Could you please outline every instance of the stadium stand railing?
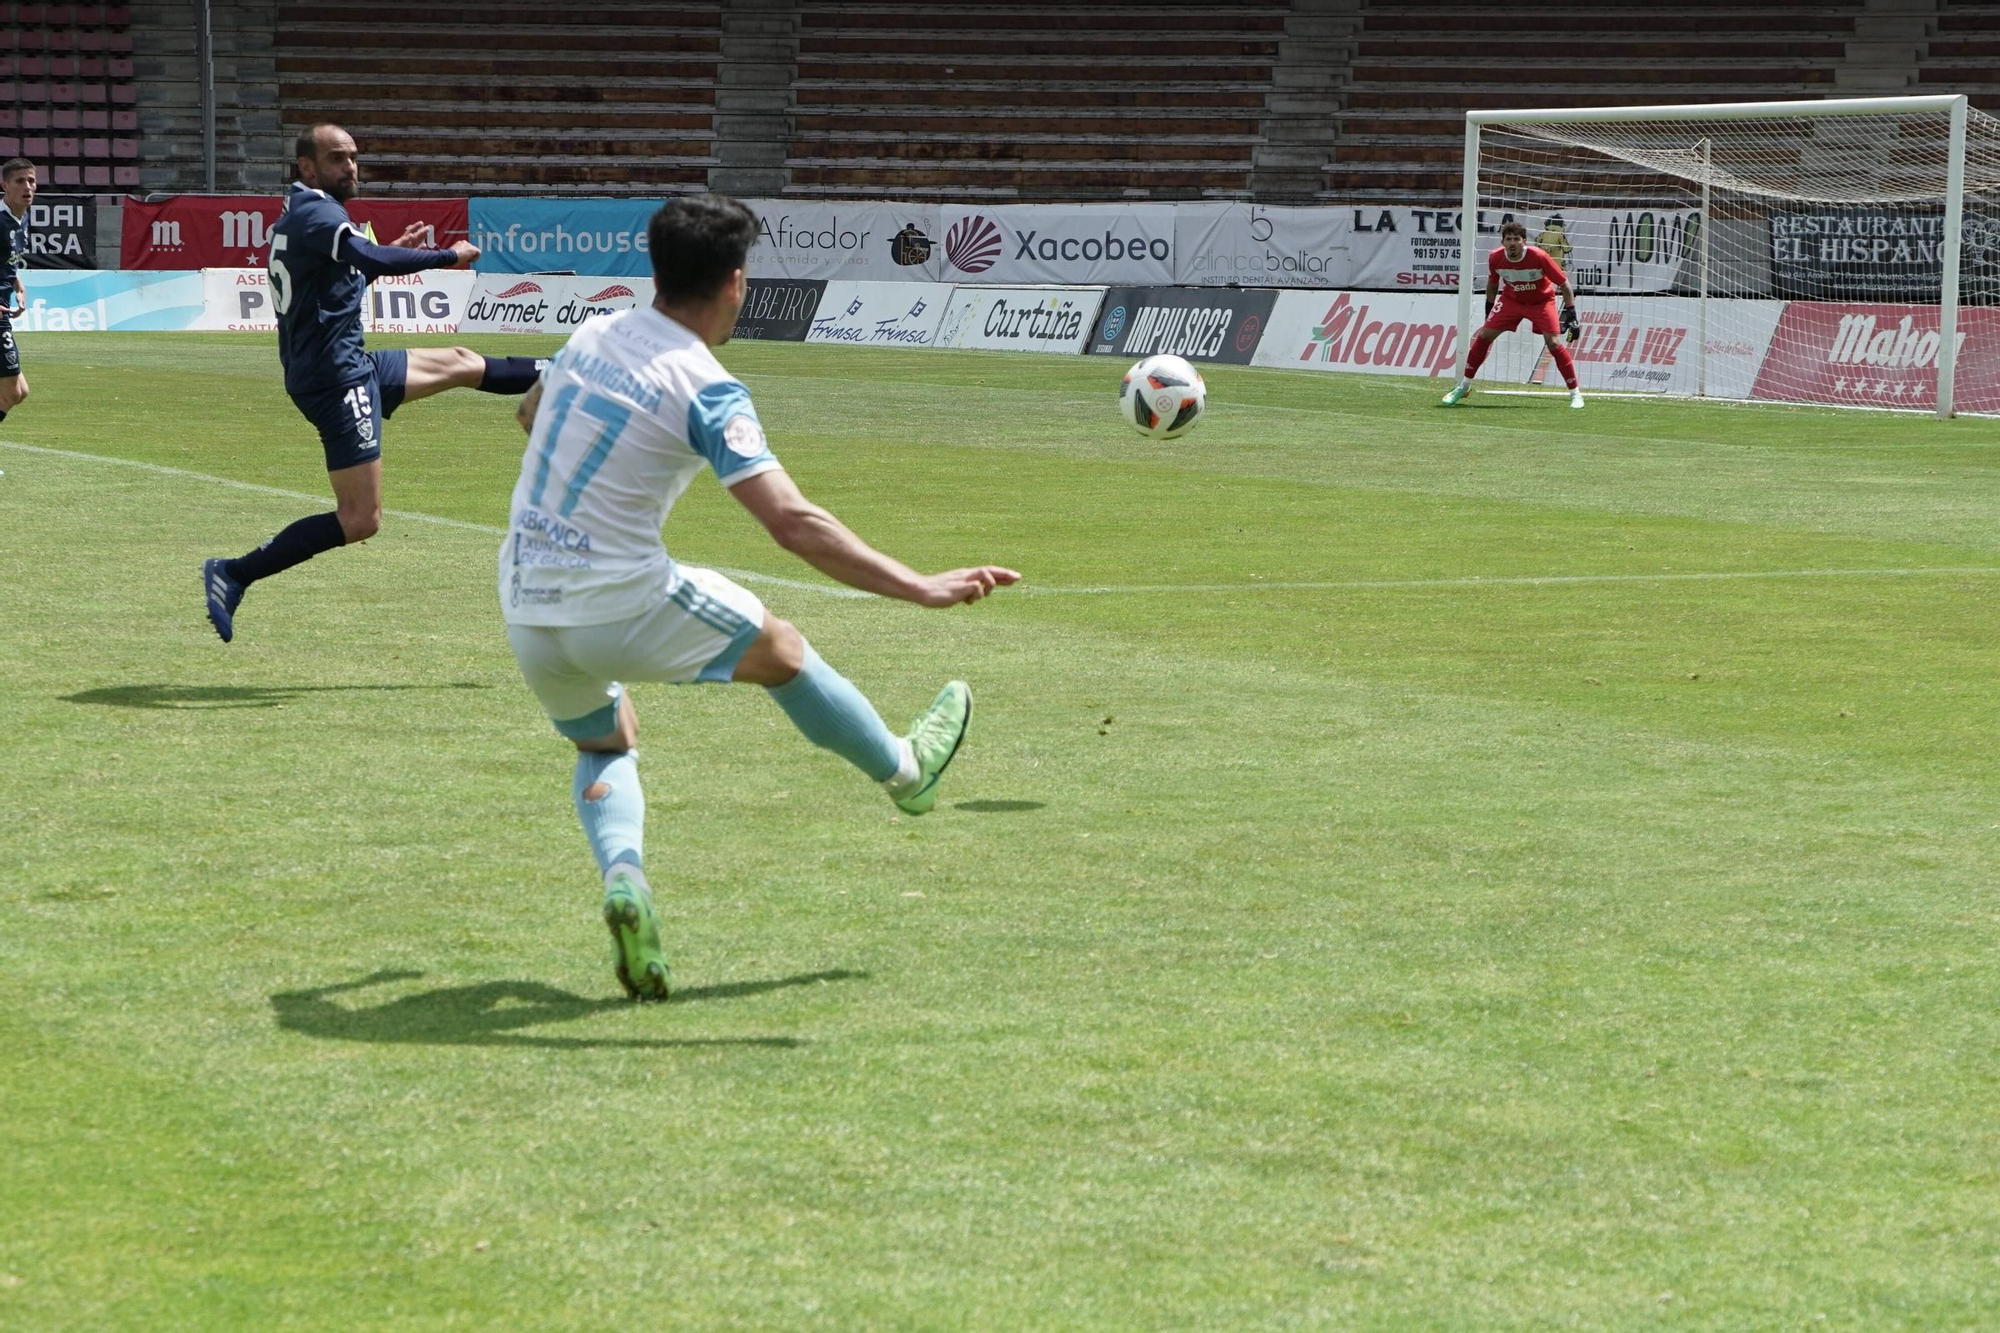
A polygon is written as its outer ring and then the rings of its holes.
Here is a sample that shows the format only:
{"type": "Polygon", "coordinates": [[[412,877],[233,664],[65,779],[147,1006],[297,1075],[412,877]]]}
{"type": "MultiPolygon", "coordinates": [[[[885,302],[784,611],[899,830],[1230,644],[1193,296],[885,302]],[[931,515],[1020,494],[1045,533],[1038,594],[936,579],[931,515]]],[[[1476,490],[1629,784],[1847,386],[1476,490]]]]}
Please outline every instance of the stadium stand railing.
{"type": "Polygon", "coordinates": [[[1284,0],[1103,0],[1068,6],[1053,3],[925,4],[907,0],[802,0],[788,195],[1067,199],[1248,197],[1260,123],[1290,5],[1284,0]]]}
{"type": "Polygon", "coordinates": [[[1457,198],[1463,154],[1464,112],[1478,109],[1783,100],[1848,95],[1835,81],[1866,0],[1751,0],[1739,5],[1658,3],[1654,0],[1601,0],[1548,19],[1557,36],[1542,35],[1543,25],[1523,25],[1521,39],[1493,30],[1494,10],[1485,4],[1372,1],[1363,8],[1357,53],[1321,195],[1338,201],[1457,198]]]}
{"type": "Polygon", "coordinates": [[[0,158],[22,155],[36,162],[42,187],[52,191],[127,188],[138,185],[138,115],[129,6],[13,3],[0,3],[0,158]]]}
{"type": "Polygon", "coordinates": [[[587,0],[571,6],[503,0],[470,10],[412,8],[370,0],[318,0],[279,6],[276,51],[282,121],[288,137],[318,121],[338,121],[357,136],[371,191],[387,194],[480,193],[646,195],[703,187],[713,164],[713,108],[720,52],[721,4],[587,0]]]}

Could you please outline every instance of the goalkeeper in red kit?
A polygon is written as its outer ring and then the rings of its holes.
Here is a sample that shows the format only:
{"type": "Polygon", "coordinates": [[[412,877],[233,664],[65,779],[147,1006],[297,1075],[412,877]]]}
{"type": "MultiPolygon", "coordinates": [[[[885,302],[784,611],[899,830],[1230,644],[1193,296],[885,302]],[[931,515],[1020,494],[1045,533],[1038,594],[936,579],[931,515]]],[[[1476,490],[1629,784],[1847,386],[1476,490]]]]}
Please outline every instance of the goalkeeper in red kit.
{"type": "Polygon", "coordinates": [[[1488,317],[1473,337],[1464,375],[1442,401],[1454,406],[1466,396],[1496,337],[1517,327],[1524,318],[1533,331],[1542,335],[1554,362],[1570,391],[1570,407],[1580,409],[1584,404],[1568,343],[1576,340],[1580,332],[1572,289],[1561,267],[1545,250],[1527,243],[1527,229],[1520,221],[1508,221],[1501,229],[1502,245],[1489,254],[1487,279],[1488,317]],[[1554,297],[1561,295],[1561,313],[1559,318],[1554,297]]]}

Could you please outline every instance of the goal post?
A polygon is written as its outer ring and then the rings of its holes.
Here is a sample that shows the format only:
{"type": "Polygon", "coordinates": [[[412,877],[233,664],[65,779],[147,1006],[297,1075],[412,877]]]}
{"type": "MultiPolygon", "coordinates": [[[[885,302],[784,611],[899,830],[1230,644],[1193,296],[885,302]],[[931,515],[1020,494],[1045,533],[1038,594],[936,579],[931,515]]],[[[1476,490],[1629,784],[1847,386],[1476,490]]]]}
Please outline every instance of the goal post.
{"type": "MultiPolygon", "coordinates": [[[[1580,297],[1585,332],[1574,353],[1584,387],[1697,397],[1927,410],[1946,418],[1956,410],[2000,412],[2000,297],[2000,122],[1951,96],[1471,111],[1466,116],[1461,204],[1458,320],[1462,371],[1488,254],[1502,222],[1515,218],[1562,263],[1580,297]]],[[[1545,379],[1551,371],[1539,339],[1523,336],[1496,343],[1488,378],[1545,379]]]]}

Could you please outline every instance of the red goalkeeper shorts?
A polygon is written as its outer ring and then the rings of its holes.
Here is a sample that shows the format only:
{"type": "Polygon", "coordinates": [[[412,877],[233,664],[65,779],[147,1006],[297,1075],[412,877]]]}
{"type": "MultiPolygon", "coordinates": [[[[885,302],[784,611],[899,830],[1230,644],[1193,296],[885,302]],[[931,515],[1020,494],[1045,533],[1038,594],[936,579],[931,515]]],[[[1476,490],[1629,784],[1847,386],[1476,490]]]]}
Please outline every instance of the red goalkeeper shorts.
{"type": "Polygon", "coordinates": [[[1504,294],[1481,328],[1498,334],[1515,330],[1523,319],[1528,320],[1532,331],[1538,334],[1557,335],[1561,330],[1555,296],[1538,301],[1518,300],[1504,294]]]}

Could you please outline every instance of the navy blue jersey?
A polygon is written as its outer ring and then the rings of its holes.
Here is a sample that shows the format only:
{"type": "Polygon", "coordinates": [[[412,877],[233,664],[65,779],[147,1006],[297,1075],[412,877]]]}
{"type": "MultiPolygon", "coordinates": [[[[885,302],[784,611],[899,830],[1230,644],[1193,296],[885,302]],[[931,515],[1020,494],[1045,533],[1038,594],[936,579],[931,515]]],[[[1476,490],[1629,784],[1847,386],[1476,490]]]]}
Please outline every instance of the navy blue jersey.
{"type": "Polygon", "coordinates": [[[29,230],[26,218],[16,218],[4,205],[0,205],[0,310],[12,307],[16,302],[15,284],[17,271],[26,267],[29,246],[28,237],[29,230]]]}
{"type": "Polygon", "coordinates": [[[363,347],[362,314],[368,280],[381,276],[449,266],[458,258],[451,250],[409,249],[377,246],[361,237],[342,204],[325,193],[296,182],[289,189],[283,213],[272,229],[268,268],[278,320],[278,343],[287,392],[296,396],[361,382],[373,372],[363,347]]]}
{"type": "Polygon", "coordinates": [[[357,382],[370,373],[363,347],[361,318],[367,283],[361,272],[338,256],[342,240],[355,231],[344,206],[325,193],[296,182],[289,189],[284,210],[272,230],[268,268],[278,320],[278,344],[287,392],[295,395],[357,382]]]}

